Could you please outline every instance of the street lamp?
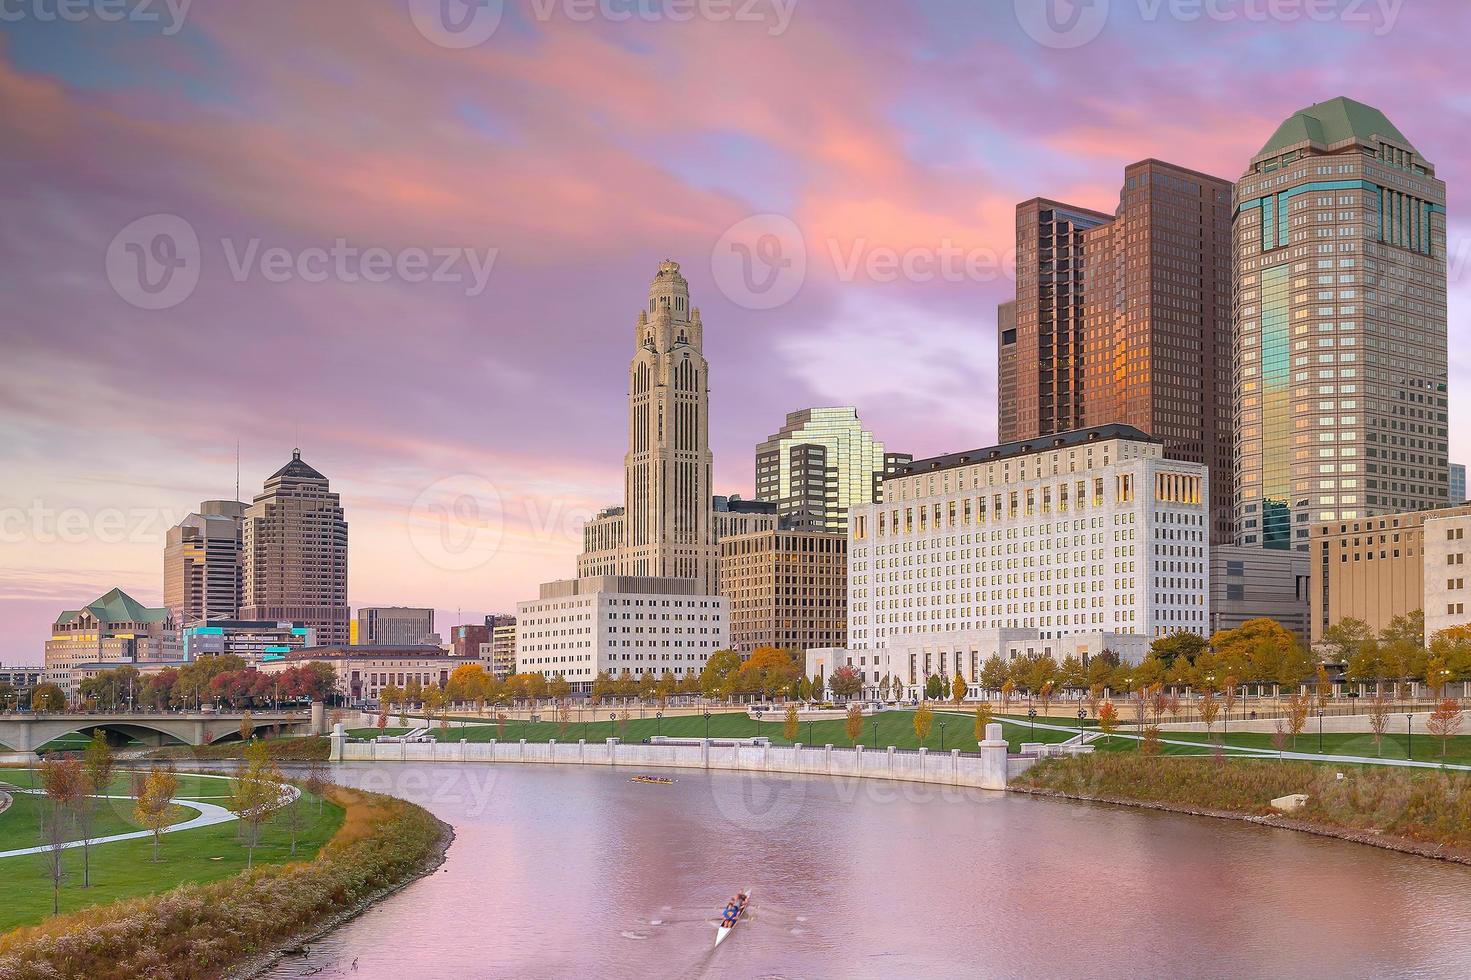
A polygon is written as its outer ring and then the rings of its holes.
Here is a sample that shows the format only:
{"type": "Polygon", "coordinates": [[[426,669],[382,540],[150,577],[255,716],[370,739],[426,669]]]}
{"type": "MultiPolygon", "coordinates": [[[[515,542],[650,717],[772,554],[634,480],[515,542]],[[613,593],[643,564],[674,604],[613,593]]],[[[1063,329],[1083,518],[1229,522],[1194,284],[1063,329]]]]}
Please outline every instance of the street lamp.
{"type": "Polygon", "coordinates": [[[1035,708],[1030,708],[1028,711],[1028,716],[1031,722],[1031,729],[1032,739],[1035,743],[1035,719],[1037,715],[1037,712],[1035,708]]]}
{"type": "Polygon", "coordinates": [[[1084,743],[1084,723],[1087,713],[1085,708],[1079,708],[1077,715],[1079,722],[1079,746],[1081,747],[1084,743]]]}
{"type": "Polygon", "coordinates": [[[663,712],[659,710],[656,714],[656,736],[662,735],[662,728],[661,730],[663,712]]]}
{"type": "Polygon", "coordinates": [[[1324,711],[1321,707],[1318,709],[1319,731],[1319,755],[1324,754],[1323,737],[1323,723],[1324,711]]]}
{"type": "MultiPolygon", "coordinates": [[[[874,714],[871,718],[871,742],[873,743],[872,747],[877,747],[877,716],[874,714]]],[[[941,726],[943,731],[943,723],[942,721],[941,726]]]]}
{"type": "Polygon", "coordinates": [[[940,734],[940,751],[943,752],[945,748],[945,729],[946,725],[944,721],[939,722],[940,734]]]}
{"type": "Polygon", "coordinates": [[[1408,712],[1406,716],[1407,722],[1407,760],[1413,760],[1412,748],[1413,744],[1413,715],[1408,712]]]}
{"type": "Polygon", "coordinates": [[[711,711],[705,710],[703,714],[705,725],[705,739],[709,741],[709,723],[711,715],[711,711]]]}
{"type": "Polygon", "coordinates": [[[809,720],[809,737],[808,744],[809,746],[813,744],[814,732],[814,722],[811,720],[809,720]]]}

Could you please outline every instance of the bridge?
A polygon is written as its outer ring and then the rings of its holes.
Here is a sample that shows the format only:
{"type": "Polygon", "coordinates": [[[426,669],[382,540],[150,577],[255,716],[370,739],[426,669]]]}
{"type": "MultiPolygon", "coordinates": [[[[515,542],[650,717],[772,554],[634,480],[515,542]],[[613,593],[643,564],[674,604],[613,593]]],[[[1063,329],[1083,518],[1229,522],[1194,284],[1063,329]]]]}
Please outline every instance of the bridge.
{"type": "MultiPolygon", "coordinates": [[[[73,713],[0,714],[0,748],[18,752],[31,752],[60,737],[75,734],[89,736],[101,730],[112,744],[124,744],[133,740],[148,746],[184,745],[201,746],[240,737],[246,712],[151,712],[73,713]]],[[[286,734],[324,734],[326,730],[324,705],[314,703],[309,711],[251,711],[249,724],[253,733],[286,734]]]]}

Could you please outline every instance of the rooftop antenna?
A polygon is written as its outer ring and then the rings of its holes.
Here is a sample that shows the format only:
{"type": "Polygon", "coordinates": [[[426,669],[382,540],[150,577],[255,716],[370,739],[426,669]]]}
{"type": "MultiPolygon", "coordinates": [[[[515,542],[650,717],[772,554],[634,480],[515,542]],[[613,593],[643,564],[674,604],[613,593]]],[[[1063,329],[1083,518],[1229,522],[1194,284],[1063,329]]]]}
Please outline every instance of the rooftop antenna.
{"type": "Polygon", "coordinates": [[[236,502],[240,501],[240,441],[237,439],[235,458],[236,465],[235,484],[235,495],[234,499],[236,502]]]}

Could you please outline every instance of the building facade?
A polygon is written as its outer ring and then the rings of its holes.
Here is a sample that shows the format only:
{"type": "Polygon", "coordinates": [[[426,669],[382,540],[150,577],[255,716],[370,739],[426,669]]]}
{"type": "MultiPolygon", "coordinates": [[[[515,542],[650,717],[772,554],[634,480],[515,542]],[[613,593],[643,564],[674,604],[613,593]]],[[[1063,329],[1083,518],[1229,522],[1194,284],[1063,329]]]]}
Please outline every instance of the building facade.
{"type": "Polygon", "coordinates": [[[214,500],[201,503],[199,511],[191,514],[167,532],[164,554],[164,604],[180,628],[212,619],[235,619],[241,606],[243,577],[242,526],[246,505],[238,501],[214,500]]]}
{"type": "Polygon", "coordinates": [[[756,493],[759,500],[775,503],[783,525],[798,530],[846,534],[848,510],[854,506],[882,500],[882,481],[913,458],[907,454],[889,453],[861,423],[855,407],[817,407],[789,413],[783,427],[756,448],[756,493]]]}
{"type": "Polygon", "coordinates": [[[1451,463],[1449,467],[1449,495],[1448,502],[1451,506],[1466,502],[1466,465],[1451,463]]]}
{"type": "Polygon", "coordinates": [[[1442,506],[1448,502],[1446,188],[1432,166],[1380,111],[1339,97],[1297,112],[1279,127],[1236,184],[1234,230],[1236,350],[1235,412],[1238,437],[1234,503],[1237,543],[1276,549],[1309,550],[1312,522],[1359,521],[1378,515],[1442,506]]]}
{"type": "Polygon", "coordinates": [[[326,663],[336,672],[336,690],[352,703],[360,704],[378,701],[383,689],[391,686],[401,688],[416,680],[424,688],[435,686],[444,689],[453,671],[466,661],[453,657],[439,647],[414,645],[399,646],[385,645],[368,646],[342,644],[306,648],[260,664],[261,673],[274,674],[310,663],[326,663]]]}
{"type": "Polygon", "coordinates": [[[717,543],[727,537],[777,529],[781,525],[777,505],[773,502],[761,500],[745,500],[737,495],[716,496],[713,501],[713,518],[717,543]]]}
{"type": "Polygon", "coordinates": [[[1084,425],[1083,406],[1084,283],[1082,258],[1085,232],[1111,220],[1110,215],[1038,197],[1016,207],[1016,294],[1010,311],[998,311],[1003,327],[1009,321],[1012,328],[999,330],[999,364],[1010,372],[998,377],[998,396],[1011,410],[998,418],[998,437],[1002,444],[1080,428],[1084,425]]]}
{"type": "Polygon", "coordinates": [[[690,306],[688,286],[675,261],[662,262],[635,325],[635,353],[629,368],[629,450],[625,458],[625,502],[622,514],[607,512],[589,525],[600,550],[585,553],[578,559],[579,574],[687,578],[696,580],[706,595],[714,594],[717,557],[711,511],[711,473],[713,459],[709,446],[709,368],[703,354],[703,326],[698,308],[690,306]]]}
{"type": "Polygon", "coordinates": [[[63,611],[53,624],[52,635],[45,645],[44,664],[47,681],[59,685],[69,699],[75,696],[86,665],[105,664],[114,667],[158,662],[175,663],[182,661],[182,646],[168,609],[164,607],[146,607],[120,589],[114,589],[82,608],[63,611]]]}
{"type": "Polygon", "coordinates": [[[1130,426],[1112,425],[915,462],[887,483],[886,502],[855,509],[849,526],[849,647],[858,650],[883,649],[894,637],[998,629],[1034,629],[1043,640],[1075,633],[1137,634],[1152,638],[1176,632],[1206,633],[1209,622],[1209,477],[1202,464],[1165,459],[1161,442],[1130,426]]]}
{"type": "Polygon", "coordinates": [[[450,651],[452,656],[480,658],[482,645],[491,644],[491,630],[487,624],[465,624],[453,627],[450,632],[450,651]]]}
{"type": "Polygon", "coordinates": [[[237,655],[251,665],[257,665],[264,660],[288,655],[294,651],[317,645],[312,629],[298,623],[265,621],[213,620],[184,627],[182,631],[183,656],[186,661],[212,655],[237,655]]]}
{"type": "Polygon", "coordinates": [[[808,649],[845,646],[847,641],[847,536],[817,532],[790,530],[769,530],[725,538],[721,542],[720,578],[722,594],[729,602],[730,645],[745,655],[763,646],[803,651],[808,649]]]}
{"type": "Polygon", "coordinates": [[[244,513],[242,538],[244,555],[241,620],[292,621],[312,629],[319,643],[342,644],[349,640],[349,611],[347,599],[348,528],[338,494],[331,492],[327,478],[301,460],[300,451],[294,451],[292,460],[273,474],[244,513]]]}
{"type": "Polygon", "coordinates": [[[516,663],[517,621],[515,616],[501,614],[486,616],[486,624],[490,631],[489,647],[481,646],[481,658],[489,663],[497,677],[504,679],[517,671],[516,663]]]}
{"type": "Polygon", "coordinates": [[[701,671],[710,655],[729,646],[728,602],[724,597],[702,594],[698,579],[615,576],[558,581],[541,585],[539,599],[517,604],[516,672],[538,672],[550,677],[560,674],[572,683],[574,691],[586,693],[599,672],[662,675],[666,670],[679,678],[701,671]]]}
{"type": "Polygon", "coordinates": [[[357,644],[362,645],[383,645],[402,646],[427,644],[434,633],[434,610],[430,608],[393,606],[389,607],[360,607],[357,611],[357,644]]]}
{"type": "Polygon", "coordinates": [[[1211,549],[1210,602],[1211,617],[1209,633],[1238,628],[1249,620],[1266,617],[1275,620],[1304,640],[1310,637],[1309,615],[1310,573],[1310,556],[1298,551],[1280,551],[1249,546],[1223,545],[1211,549]]]}

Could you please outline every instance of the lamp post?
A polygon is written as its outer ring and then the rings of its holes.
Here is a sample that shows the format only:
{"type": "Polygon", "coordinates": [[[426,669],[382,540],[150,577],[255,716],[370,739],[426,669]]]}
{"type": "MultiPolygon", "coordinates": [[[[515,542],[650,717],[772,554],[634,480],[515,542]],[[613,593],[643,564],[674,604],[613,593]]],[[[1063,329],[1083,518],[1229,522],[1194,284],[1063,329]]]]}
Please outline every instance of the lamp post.
{"type": "Polygon", "coordinates": [[[705,725],[705,738],[708,742],[709,736],[709,723],[711,715],[710,711],[706,710],[703,714],[705,725]]]}
{"type": "Polygon", "coordinates": [[[1413,760],[1413,755],[1412,749],[1413,745],[1413,714],[1407,713],[1406,717],[1407,721],[1407,760],[1413,760]]]}
{"type": "Polygon", "coordinates": [[[656,736],[662,735],[662,728],[661,730],[663,712],[659,710],[656,714],[656,736]]]}
{"type": "Polygon", "coordinates": [[[1323,735],[1323,724],[1324,710],[1320,707],[1318,711],[1319,729],[1319,738],[1318,755],[1324,754],[1323,735]]]}
{"type": "MultiPolygon", "coordinates": [[[[871,737],[872,747],[877,748],[877,716],[873,715],[871,718],[871,737]]],[[[943,723],[941,723],[942,731],[943,729],[943,723]]]]}
{"type": "Polygon", "coordinates": [[[1079,724],[1079,746],[1081,747],[1084,743],[1084,724],[1087,712],[1085,708],[1080,708],[1077,713],[1079,724]]]}
{"type": "Polygon", "coordinates": [[[1029,708],[1028,714],[1031,724],[1031,732],[1033,741],[1035,742],[1035,720],[1037,713],[1035,708],[1029,708]]]}
{"type": "Polygon", "coordinates": [[[811,720],[809,720],[809,739],[807,744],[810,746],[813,744],[814,732],[814,722],[811,720]]]}
{"type": "Polygon", "coordinates": [[[946,725],[944,721],[939,722],[940,734],[940,751],[943,752],[945,748],[945,729],[946,725]]]}

